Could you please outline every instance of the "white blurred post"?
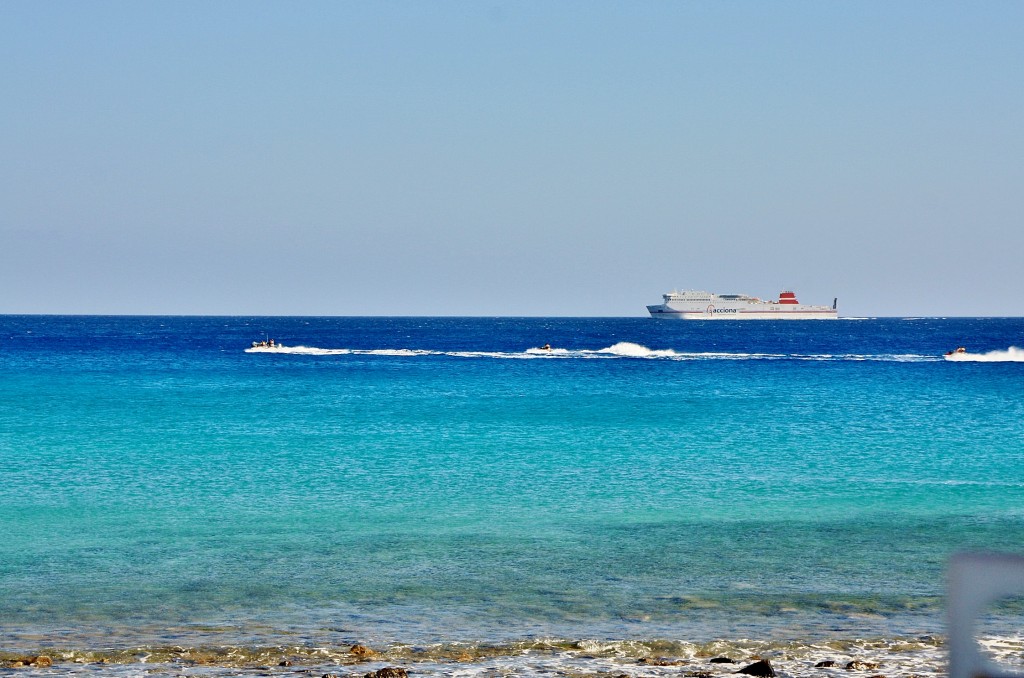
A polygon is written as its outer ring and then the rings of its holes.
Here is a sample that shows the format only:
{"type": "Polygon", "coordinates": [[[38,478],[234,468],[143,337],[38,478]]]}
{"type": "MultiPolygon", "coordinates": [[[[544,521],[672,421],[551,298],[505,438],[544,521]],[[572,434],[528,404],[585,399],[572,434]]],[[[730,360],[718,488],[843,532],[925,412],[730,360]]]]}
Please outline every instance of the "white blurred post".
{"type": "Polygon", "coordinates": [[[990,604],[1002,598],[1024,593],[1024,557],[1009,554],[989,553],[962,553],[953,555],[949,563],[947,607],[948,621],[949,678],[1024,678],[1023,674],[1017,674],[986,659],[982,654],[975,637],[977,620],[990,604]]]}

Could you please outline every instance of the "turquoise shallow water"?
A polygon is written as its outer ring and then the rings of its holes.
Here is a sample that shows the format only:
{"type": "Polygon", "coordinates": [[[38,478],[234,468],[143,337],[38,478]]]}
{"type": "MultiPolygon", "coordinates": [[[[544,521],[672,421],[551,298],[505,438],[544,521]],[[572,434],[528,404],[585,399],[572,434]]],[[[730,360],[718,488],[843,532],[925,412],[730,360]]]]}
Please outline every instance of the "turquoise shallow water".
{"type": "Polygon", "coordinates": [[[531,638],[684,639],[746,638],[792,640],[941,633],[945,560],[960,548],[1024,551],[1024,365],[1011,347],[1024,344],[1022,319],[881,319],[771,323],[660,322],[647,319],[243,318],[0,316],[0,650],[52,643],[81,647],[195,644],[513,642],[531,638]],[[970,362],[947,362],[941,354],[960,343],[969,346],[970,362]],[[285,347],[273,352],[244,350],[269,334],[285,347]]]}

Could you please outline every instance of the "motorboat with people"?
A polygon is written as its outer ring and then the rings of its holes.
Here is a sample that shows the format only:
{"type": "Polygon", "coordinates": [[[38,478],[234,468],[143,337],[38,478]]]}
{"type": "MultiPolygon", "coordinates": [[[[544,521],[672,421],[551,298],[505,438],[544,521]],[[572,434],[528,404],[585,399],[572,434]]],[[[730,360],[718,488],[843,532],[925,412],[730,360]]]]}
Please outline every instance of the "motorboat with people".
{"type": "Polygon", "coordinates": [[[965,347],[960,346],[955,349],[949,351],[944,355],[951,356],[959,354],[964,354],[967,352],[965,347]]]}
{"type": "Polygon", "coordinates": [[[273,348],[277,346],[274,339],[269,338],[262,341],[253,341],[250,348],[273,348]]]}

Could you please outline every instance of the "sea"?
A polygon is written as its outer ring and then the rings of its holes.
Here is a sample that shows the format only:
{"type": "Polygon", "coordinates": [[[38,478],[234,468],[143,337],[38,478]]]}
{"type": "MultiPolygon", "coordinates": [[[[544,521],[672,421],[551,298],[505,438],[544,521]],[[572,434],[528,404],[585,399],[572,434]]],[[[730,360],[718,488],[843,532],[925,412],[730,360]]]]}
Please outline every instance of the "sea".
{"type": "MultiPolygon", "coordinates": [[[[728,676],[763,658],[781,676],[937,676],[946,675],[946,570],[952,553],[1024,551],[1024,318],[843,318],[833,321],[708,322],[618,318],[72,316],[0,315],[0,675],[458,677],[551,676],[628,678],[728,676]]],[[[992,658],[1024,671],[1024,601],[1009,598],[979,620],[979,643],[992,658]]]]}

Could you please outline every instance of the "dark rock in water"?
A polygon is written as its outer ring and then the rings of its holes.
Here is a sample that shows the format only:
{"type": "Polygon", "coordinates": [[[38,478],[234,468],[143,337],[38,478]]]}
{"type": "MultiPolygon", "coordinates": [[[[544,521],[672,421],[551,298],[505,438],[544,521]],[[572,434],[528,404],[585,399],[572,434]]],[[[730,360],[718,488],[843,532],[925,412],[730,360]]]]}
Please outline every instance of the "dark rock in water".
{"type": "Polygon", "coordinates": [[[384,667],[375,672],[371,672],[364,675],[364,678],[408,678],[408,674],[406,669],[399,667],[384,667]]]}
{"type": "Polygon", "coordinates": [[[710,672],[700,671],[691,671],[684,674],[687,678],[712,678],[712,674],[710,672]]]}
{"type": "Polygon", "coordinates": [[[279,662],[278,666],[286,667],[287,666],[292,666],[292,661],[286,659],[279,662]]]}
{"type": "Polygon", "coordinates": [[[738,662],[728,657],[716,657],[709,660],[709,663],[716,664],[734,664],[738,662]]]}
{"type": "Polygon", "coordinates": [[[653,666],[676,666],[684,664],[679,660],[674,660],[662,657],[658,658],[645,657],[638,659],[638,663],[653,666]]]}
{"type": "Polygon", "coordinates": [[[762,678],[775,678],[776,674],[773,668],[768,660],[760,660],[739,670],[738,673],[755,676],[762,678]]]}
{"type": "Polygon", "coordinates": [[[836,662],[832,660],[825,660],[815,664],[815,668],[830,668],[836,666],[836,662]]]}
{"type": "Polygon", "coordinates": [[[847,664],[845,668],[848,670],[873,670],[879,668],[879,664],[870,662],[866,662],[858,660],[853,660],[847,664]]]}
{"type": "Polygon", "coordinates": [[[323,674],[322,678],[338,678],[337,674],[331,673],[325,673],[327,674],[323,674]]]}

